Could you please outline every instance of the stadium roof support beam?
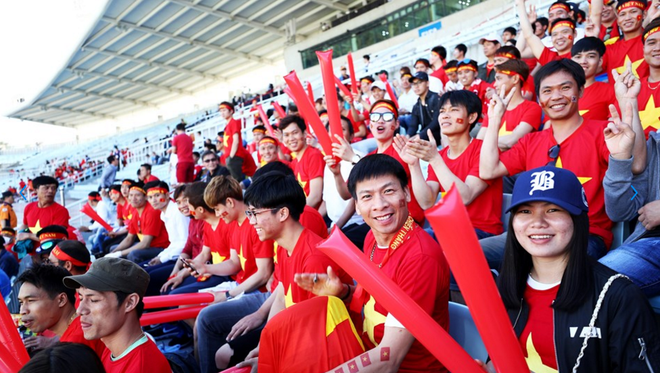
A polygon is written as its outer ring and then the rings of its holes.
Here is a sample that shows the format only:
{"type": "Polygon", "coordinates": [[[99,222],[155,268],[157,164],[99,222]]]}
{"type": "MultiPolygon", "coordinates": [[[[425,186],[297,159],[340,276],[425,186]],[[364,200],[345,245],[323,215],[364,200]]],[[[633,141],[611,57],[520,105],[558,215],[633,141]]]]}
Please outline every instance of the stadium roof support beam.
{"type": "Polygon", "coordinates": [[[256,56],[252,56],[246,53],[238,52],[234,50],[200,42],[195,41],[191,39],[160,31],[155,30],[147,27],[134,25],[126,22],[118,21],[108,17],[103,17],[103,21],[114,23],[117,27],[135,30],[162,37],[163,38],[175,40],[187,44],[205,49],[214,51],[240,58],[251,60],[261,63],[266,63],[268,62],[256,56]]]}
{"type": "MultiPolygon", "coordinates": [[[[106,119],[114,119],[114,116],[102,113],[90,112],[79,110],[64,108],[59,106],[46,104],[40,104],[39,107],[40,111],[46,111],[50,109],[77,114],[82,114],[101,118],[106,119]]],[[[29,120],[29,116],[18,115],[14,117],[20,119],[25,119],[29,120]]]]}
{"type": "Polygon", "coordinates": [[[138,105],[148,107],[157,107],[157,105],[144,101],[140,100],[130,99],[119,97],[103,94],[92,92],[84,90],[74,89],[61,86],[52,86],[57,90],[62,93],[66,92],[70,92],[86,96],[96,97],[104,99],[108,99],[130,103],[134,105],[138,105]]]}
{"type": "Polygon", "coordinates": [[[311,0],[311,2],[317,3],[317,4],[326,6],[327,7],[335,10],[340,11],[345,13],[349,11],[349,7],[342,4],[335,3],[335,1],[329,0],[311,0]]]}

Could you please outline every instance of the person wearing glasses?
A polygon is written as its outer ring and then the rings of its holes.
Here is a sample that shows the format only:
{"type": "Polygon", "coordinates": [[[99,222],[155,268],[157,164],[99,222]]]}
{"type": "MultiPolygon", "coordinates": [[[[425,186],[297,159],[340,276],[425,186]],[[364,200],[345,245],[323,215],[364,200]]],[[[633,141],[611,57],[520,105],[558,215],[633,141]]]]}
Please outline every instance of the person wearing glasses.
{"type": "Polygon", "coordinates": [[[217,154],[212,151],[208,150],[203,152],[201,157],[204,169],[200,172],[199,172],[195,181],[200,181],[208,183],[214,177],[222,175],[226,176],[230,176],[230,173],[228,169],[220,164],[217,154]]]}
{"type": "Polygon", "coordinates": [[[220,176],[212,179],[204,191],[204,200],[228,226],[227,231],[229,235],[229,258],[217,264],[202,264],[195,268],[197,277],[204,277],[209,275],[224,276],[235,276],[235,281],[226,282],[211,290],[215,297],[213,303],[201,311],[197,319],[195,331],[200,364],[202,372],[217,372],[215,365],[215,353],[226,340],[226,336],[236,321],[258,309],[269,296],[266,285],[273,271],[274,246],[271,240],[260,240],[258,233],[250,223],[248,215],[253,213],[247,209],[240,184],[231,177],[220,176]]]}
{"type": "MultiPolygon", "coordinates": [[[[603,256],[612,243],[612,223],[605,212],[603,182],[608,165],[610,151],[606,145],[603,131],[609,124],[605,121],[585,119],[579,115],[578,101],[584,92],[585,76],[583,68],[572,60],[563,59],[545,64],[536,75],[536,89],[540,104],[551,123],[551,129],[531,133],[523,137],[509,150],[500,155],[498,147],[498,129],[513,92],[503,98],[503,89],[493,95],[489,108],[490,124],[485,135],[481,152],[479,174],[482,179],[489,180],[508,175],[515,175],[523,171],[547,165],[552,165],[569,170],[576,174],[584,187],[589,207],[589,239],[588,254],[595,258],[603,256]]],[[[633,172],[638,173],[644,169],[646,149],[644,145],[644,137],[638,115],[636,97],[639,92],[639,82],[629,70],[618,77],[615,86],[619,107],[625,108],[622,120],[612,104],[610,108],[613,123],[628,123],[638,135],[635,140],[633,172]]],[[[500,235],[479,241],[492,268],[498,270],[504,250],[505,235],[500,235]]],[[[619,141],[623,136],[620,132],[614,141],[619,141]]]]}

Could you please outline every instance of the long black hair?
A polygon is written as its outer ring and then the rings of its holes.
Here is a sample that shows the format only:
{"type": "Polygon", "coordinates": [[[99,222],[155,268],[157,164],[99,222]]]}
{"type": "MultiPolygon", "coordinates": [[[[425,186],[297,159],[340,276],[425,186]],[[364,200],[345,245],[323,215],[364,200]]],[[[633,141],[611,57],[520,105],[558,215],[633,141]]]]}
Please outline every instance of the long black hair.
{"type": "MultiPolygon", "coordinates": [[[[573,226],[573,235],[568,244],[568,261],[562,277],[561,282],[553,308],[566,311],[574,310],[584,302],[593,284],[593,263],[587,252],[589,241],[589,219],[586,211],[578,215],[571,215],[573,226]]],[[[513,227],[513,222],[517,208],[512,214],[508,224],[508,230],[502,267],[498,280],[498,288],[505,306],[510,309],[520,308],[527,282],[528,276],[533,266],[531,255],[523,248],[517,239],[513,227]]]]}

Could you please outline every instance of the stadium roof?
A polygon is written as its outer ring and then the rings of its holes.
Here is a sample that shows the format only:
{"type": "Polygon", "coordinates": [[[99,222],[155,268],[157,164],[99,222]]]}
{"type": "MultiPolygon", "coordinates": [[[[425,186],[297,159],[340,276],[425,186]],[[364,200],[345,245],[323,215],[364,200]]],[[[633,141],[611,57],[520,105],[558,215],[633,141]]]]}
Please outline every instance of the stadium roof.
{"type": "Polygon", "coordinates": [[[210,84],[223,82],[229,77],[246,74],[256,67],[266,65],[283,58],[284,45],[303,40],[307,35],[319,29],[321,22],[347,12],[353,4],[361,4],[363,0],[111,0],[103,15],[65,67],[32,103],[9,115],[10,117],[64,126],[74,126],[102,119],[109,119],[147,107],[155,107],[180,95],[191,94],[197,89],[210,84]]]}

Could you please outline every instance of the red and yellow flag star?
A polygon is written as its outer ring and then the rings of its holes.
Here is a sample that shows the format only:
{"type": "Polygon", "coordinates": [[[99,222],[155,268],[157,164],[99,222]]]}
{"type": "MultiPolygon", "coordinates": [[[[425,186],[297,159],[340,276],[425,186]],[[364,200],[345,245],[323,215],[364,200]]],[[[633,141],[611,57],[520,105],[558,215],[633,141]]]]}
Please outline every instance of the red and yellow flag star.
{"type": "Polygon", "coordinates": [[[660,127],[660,108],[656,106],[653,95],[650,96],[643,110],[639,111],[640,120],[644,131],[647,135],[651,131],[657,131],[660,127]],[[649,127],[653,128],[649,131],[646,131],[649,127]]]}
{"type": "MultiPolygon", "coordinates": [[[[576,175],[580,183],[583,185],[592,179],[592,177],[581,177],[576,175]]],[[[562,157],[558,157],[557,160],[556,167],[559,168],[564,168],[563,165],[561,158],[562,157]]]]}

